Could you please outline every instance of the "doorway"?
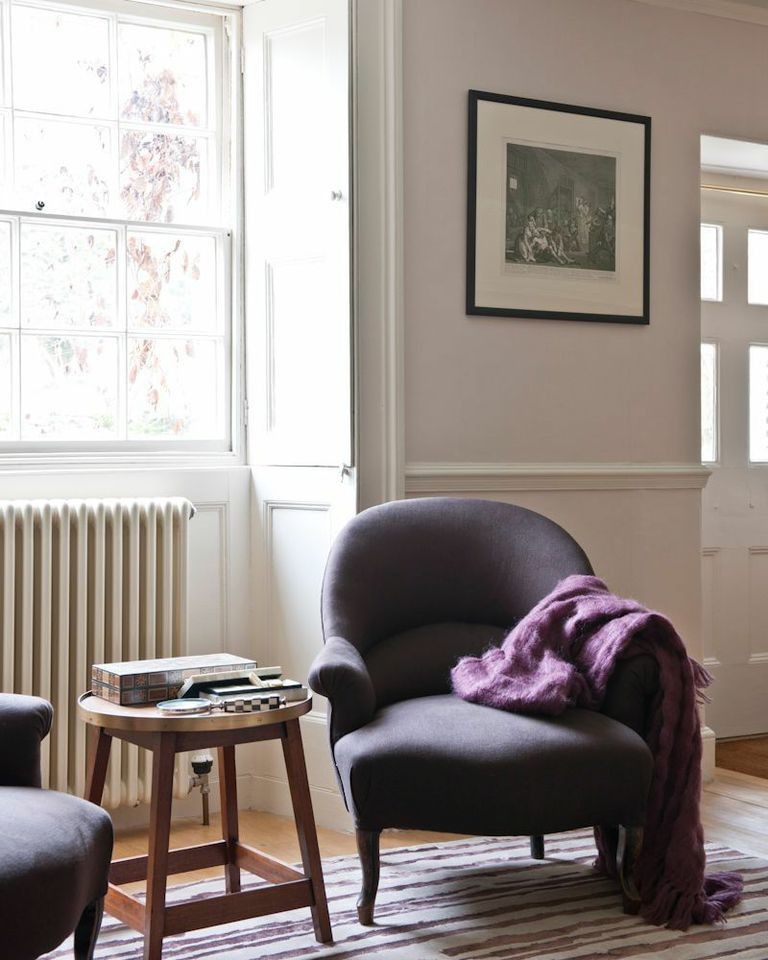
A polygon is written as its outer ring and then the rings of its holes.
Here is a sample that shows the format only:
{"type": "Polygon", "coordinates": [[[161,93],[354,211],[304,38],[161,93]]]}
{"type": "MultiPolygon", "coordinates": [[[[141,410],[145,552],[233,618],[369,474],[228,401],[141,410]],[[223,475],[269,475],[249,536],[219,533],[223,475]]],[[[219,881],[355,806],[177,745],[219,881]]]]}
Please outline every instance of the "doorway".
{"type": "Polygon", "coordinates": [[[705,667],[716,677],[706,722],[717,734],[717,765],[768,778],[768,145],[703,135],[701,153],[701,281],[702,461],[713,471],[702,498],[702,570],[705,667]]]}

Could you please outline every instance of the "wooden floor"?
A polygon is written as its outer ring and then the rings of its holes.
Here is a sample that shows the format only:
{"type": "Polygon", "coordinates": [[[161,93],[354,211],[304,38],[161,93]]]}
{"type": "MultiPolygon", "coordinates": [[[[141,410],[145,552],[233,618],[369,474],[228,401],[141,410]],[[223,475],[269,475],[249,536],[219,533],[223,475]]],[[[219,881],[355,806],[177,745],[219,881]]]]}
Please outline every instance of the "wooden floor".
{"type": "Polygon", "coordinates": [[[768,735],[716,742],[716,762],[719,767],[747,774],[768,780],[768,735]]]}
{"type": "MultiPolygon", "coordinates": [[[[728,770],[717,769],[715,781],[705,786],[702,801],[702,818],[707,839],[725,844],[741,851],[768,858],[768,781],[728,770]]],[[[240,815],[241,840],[289,864],[299,860],[299,849],[292,820],[271,814],[254,811],[242,811],[240,815]]],[[[171,847],[178,847],[220,839],[219,815],[212,814],[211,824],[208,828],[193,820],[177,821],[172,828],[171,847]]],[[[332,857],[356,853],[354,834],[319,828],[318,835],[322,857],[332,857]]],[[[382,849],[443,840],[455,839],[457,835],[430,833],[422,831],[386,831],[382,837],[382,849]]],[[[125,857],[146,853],[147,831],[142,829],[121,832],[116,840],[115,857],[125,857]]],[[[187,875],[177,875],[172,882],[177,883],[207,875],[216,876],[222,872],[222,867],[187,875]]],[[[129,891],[141,888],[142,884],[133,884],[124,888],[129,891]]]]}

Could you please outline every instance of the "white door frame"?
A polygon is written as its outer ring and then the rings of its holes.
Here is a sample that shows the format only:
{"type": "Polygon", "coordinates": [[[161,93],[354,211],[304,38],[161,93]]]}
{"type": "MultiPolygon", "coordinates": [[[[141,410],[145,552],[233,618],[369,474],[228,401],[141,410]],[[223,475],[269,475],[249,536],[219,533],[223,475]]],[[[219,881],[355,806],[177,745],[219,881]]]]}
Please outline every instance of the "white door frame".
{"type": "Polygon", "coordinates": [[[356,347],[359,502],[362,508],[404,496],[404,328],[403,305],[403,113],[402,58],[403,0],[351,0],[352,46],[352,175],[354,206],[353,235],[354,239],[353,270],[357,325],[356,347]]]}

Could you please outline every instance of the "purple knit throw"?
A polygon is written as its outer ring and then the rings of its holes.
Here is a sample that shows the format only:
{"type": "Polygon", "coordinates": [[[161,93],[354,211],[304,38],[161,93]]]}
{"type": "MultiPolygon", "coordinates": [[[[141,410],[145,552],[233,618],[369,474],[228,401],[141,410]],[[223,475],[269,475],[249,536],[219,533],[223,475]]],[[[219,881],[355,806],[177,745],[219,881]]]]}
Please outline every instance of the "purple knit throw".
{"type": "MultiPolygon", "coordinates": [[[[705,858],[699,810],[702,750],[697,702],[711,679],[704,669],[688,657],[683,642],[668,619],[634,601],[617,597],[596,577],[578,575],[566,578],[513,629],[499,648],[492,649],[479,658],[465,657],[452,670],[453,689],[462,699],[517,713],[558,715],[570,706],[599,710],[611,675],[620,658],[644,652],[654,656],[659,666],[660,691],[646,739],[655,760],[641,851],[634,875],[641,898],[641,915],[651,923],[684,930],[692,923],[712,923],[724,920],[724,912],[741,900],[742,880],[737,873],[704,874],[705,858]]],[[[609,875],[615,875],[615,866],[604,837],[596,830],[599,855],[596,868],[609,875]]]]}

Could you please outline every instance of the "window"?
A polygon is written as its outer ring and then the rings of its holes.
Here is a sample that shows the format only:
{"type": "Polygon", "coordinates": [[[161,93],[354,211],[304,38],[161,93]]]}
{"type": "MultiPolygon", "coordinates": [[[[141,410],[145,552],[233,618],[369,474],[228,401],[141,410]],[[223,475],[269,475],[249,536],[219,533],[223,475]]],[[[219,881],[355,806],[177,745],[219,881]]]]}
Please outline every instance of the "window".
{"type": "Polygon", "coordinates": [[[712,463],[718,460],[717,374],[717,344],[704,341],[701,345],[701,459],[703,463],[712,463]]]}
{"type": "Polygon", "coordinates": [[[722,226],[714,224],[701,224],[700,231],[701,261],[701,300],[721,302],[723,298],[722,285],[722,226]]]}
{"type": "Polygon", "coordinates": [[[751,229],[748,232],[748,303],[755,305],[768,305],[768,231],[751,229]]]}
{"type": "Polygon", "coordinates": [[[768,463],[768,345],[752,343],[749,347],[749,461],[756,463],[768,463]]]}
{"type": "Polygon", "coordinates": [[[28,449],[29,442],[86,449],[105,444],[127,449],[228,449],[230,432],[231,248],[230,150],[223,80],[228,66],[223,16],[120,1],[101,8],[39,2],[11,2],[2,9],[2,58],[6,67],[0,111],[0,281],[0,438],[3,450],[28,449]]]}

